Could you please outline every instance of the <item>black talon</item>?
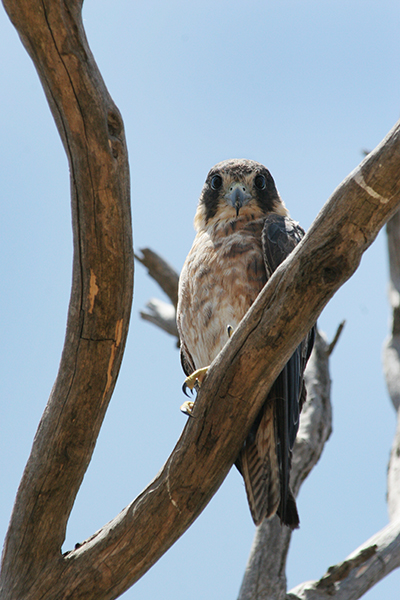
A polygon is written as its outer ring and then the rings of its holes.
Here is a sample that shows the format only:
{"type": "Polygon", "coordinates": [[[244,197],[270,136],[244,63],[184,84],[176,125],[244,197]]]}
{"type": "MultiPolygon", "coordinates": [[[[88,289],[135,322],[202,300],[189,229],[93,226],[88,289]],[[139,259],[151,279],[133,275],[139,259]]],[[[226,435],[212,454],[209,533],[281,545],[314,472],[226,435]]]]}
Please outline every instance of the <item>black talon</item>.
{"type": "MultiPolygon", "coordinates": [[[[190,398],[190,397],[186,390],[188,389],[188,387],[186,383],[186,381],[185,381],[182,386],[182,390],[185,395],[189,398],[190,398]]],[[[193,394],[193,389],[191,389],[189,388],[191,392],[192,396],[193,394]]]]}

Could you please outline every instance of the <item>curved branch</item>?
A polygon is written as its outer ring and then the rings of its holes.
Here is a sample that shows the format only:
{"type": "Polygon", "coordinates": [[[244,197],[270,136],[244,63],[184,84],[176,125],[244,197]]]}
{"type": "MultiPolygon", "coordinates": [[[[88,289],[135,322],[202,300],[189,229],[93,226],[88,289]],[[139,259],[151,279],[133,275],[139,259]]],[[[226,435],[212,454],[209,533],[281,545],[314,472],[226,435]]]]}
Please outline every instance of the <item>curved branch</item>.
{"type": "Polygon", "coordinates": [[[356,600],[362,596],[379,581],[400,565],[400,525],[398,521],[388,525],[372,537],[355,551],[343,562],[330,568],[326,574],[318,581],[312,581],[306,582],[294,588],[286,596],[286,600],[346,600],[350,598],[356,600]]]}
{"type": "Polygon", "coordinates": [[[69,157],[73,187],[74,275],[66,341],[60,372],[39,429],[18,495],[4,552],[3,590],[7,599],[59,598],[115,598],[137,580],[166,551],[202,511],[227,474],[272,382],[333,294],[355,272],[362,254],[400,203],[400,133],[398,125],[335,192],[304,239],[287,261],[277,270],[209,370],[195,406],[195,418],[191,418],[166,465],[144,492],[112,521],[66,557],[59,555],[67,518],[91,453],[117,374],[126,335],[132,282],[131,245],[128,200],[128,173],[121,119],[108,95],[86,43],[80,16],[81,1],[4,0],[6,7],[36,65],[69,157]]]}
{"type": "Polygon", "coordinates": [[[133,283],[133,260],[129,194],[129,171],[122,119],[107,90],[88,47],[81,20],[81,2],[77,0],[55,2],[51,0],[4,0],[4,5],[37,69],[68,157],[71,177],[72,213],[74,240],[73,279],[65,342],[58,374],[34,441],[32,450],[18,492],[4,548],[1,586],[7,598],[24,598],[33,581],[42,581],[45,570],[52,570],[53,579],[59,570],[60,549],[65,537],[66,523],[93,451],[96,439],[118,375],[128,329],[133,283]]]}
{"type": "Polygon", "coordinates": [[[57,598],[64,599],[73,592],[75,598],[87,597],[96,590],[96,598],[115,598],[145,573],[191,524],[205,507],[224,479],[237,455],[240,447],[258,412],[268,389],[288,358],[334,293],[358,266],[362,253],[374,239],[379,229],[400,204],[400,181],[397,175],[400,163],[400,126],[396,126],[384,141],[340,186],[317,218],[310,231],[292,254],[273,275],[222,351],[212,364],[204,381],[195,405],[194,418],[189,420],[173,452],[156,478],[123,512],[78,548],[65,556],[63,571],[57,581],[57,598]],[[240,401],[245,396],[247,403],[240,401]]]}

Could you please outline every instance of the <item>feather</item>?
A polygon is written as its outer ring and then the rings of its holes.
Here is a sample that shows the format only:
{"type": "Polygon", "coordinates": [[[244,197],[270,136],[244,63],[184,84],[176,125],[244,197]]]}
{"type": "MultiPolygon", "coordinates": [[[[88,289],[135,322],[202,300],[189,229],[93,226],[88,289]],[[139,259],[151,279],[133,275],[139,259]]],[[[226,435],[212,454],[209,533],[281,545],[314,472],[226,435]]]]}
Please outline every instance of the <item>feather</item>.
{"type": "MultiPolygon", "coordinates": [[[[179,284],[179,298],[177,310],[177,324],[181,342],[181,362],[186,375],[209,365],[229,340],[228,328],[235,329],[256,298],[268,279],[301,240],[304,235],[302,228],[288,216],[288,212],[277,191],[272,176],[264,166],[249,160],[231,160],[220,163],[210,170],[201,194],[195,218],[196,236],[182,271],[179,284]]],[[[299,425],[299,415],[305,399],[304,370],[312,348],[314,329],[295,351],[275,381],[243,445],[235,464],[244,478],[251,514],[256,525],[277,513],[283,523],[292,528],[299,526],[299,520],[295,500],[289,486],[292,451],[299,425]]]]}
{"type": "MultiPolygon", "coordinates": [[[[266,401],[275,403],[276,454],[279,467],[280,495],[280,502],[277,512],[282,522],[292,528],[299,527],[299,519],[295,500],[289,485],[292,451],[299,426],[300,412],[305,399],[305,389],[303,375],[307,360],[311,352],[314,337],[314,328],[311,334],[299,345],[285,366],[272,387],[266,401]]],[[[265,220],[262,235],[262,242],[266,269],[271,275],[301,240],[304,235],[303,229],[289,217],[271,214],[265,220]]]]}
{"type": "Polygon", "coordinates": [[[275,514],[280,502],[279,468],[277,459],[275,433],[275,407],[274,403],[268,403],[263,409],[245,442],[238,459],[241,467],[241,472],[244,479],[247,497],[254,524],[259,525],[265,517],[269,517],[275,514]]]}

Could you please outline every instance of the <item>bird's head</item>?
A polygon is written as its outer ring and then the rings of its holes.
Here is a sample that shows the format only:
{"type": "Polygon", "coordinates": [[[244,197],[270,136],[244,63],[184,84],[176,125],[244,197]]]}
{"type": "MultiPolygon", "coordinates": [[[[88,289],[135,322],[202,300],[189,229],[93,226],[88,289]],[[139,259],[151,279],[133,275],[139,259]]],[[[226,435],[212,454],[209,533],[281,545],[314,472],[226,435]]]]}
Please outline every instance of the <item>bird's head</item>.
{"type": "Polygon", "coordinates": [[[218,163],[209,171],[200,197],[194,223],[197,231],[221,221],[229,221],[246,216],[253,219],[261,218],[271,212],[285,216],[289,213],[280,197],[271,174],[263,165],[254,161],[245,159],[232,159],[218,163]]]}

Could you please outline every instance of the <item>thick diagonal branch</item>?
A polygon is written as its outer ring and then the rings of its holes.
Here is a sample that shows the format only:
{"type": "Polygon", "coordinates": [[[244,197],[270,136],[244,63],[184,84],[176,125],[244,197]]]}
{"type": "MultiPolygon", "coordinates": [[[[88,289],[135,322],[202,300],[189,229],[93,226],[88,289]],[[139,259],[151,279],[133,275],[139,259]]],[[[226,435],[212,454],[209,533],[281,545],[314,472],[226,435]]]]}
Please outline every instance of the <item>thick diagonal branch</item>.
{"type": "Polygon", "coordinates": [[[400,202],[400,182],[397,175],[400,163],[400,129],[398,125],[384,141],[337,189],[318,217],[304,240],[274,274],[209,370],[195,406],[194,418],[189,420],[178,443],[162,470],[144,492],[118,516],[79,548],[66,555],[61,573],[56,582],[59,599],[67,598],[72,589],[76,599],[92,593],[96,582],[96,598],[114,598],[131,585],[153,564],[190,525],[203,509],[221,484],[237,455],[240,447],[264,400],[266,391],[330,298],[358,266],[360,258],[386,220],[393,214],[400,202]]]}
{"type": "Polygon", "coordinates": [[[62,557],[60,551],[68,515],[91,454],[118,370],[126,335],[131,295],[132,257],[128,199],[128,172],[121,119],[105,89],[86,42],[80,15],[81,2],[77,0],[3,0],[6,7],[36,65],[70,160],[73,196],[74,254],[73,285],[66,340],[59,374],[36,437],[32,453],[20,487],[5,547],[2,590],[7,599],[18,599],[116,598],[142,575],[166,551],[202,511],[227,474],[272,382],[333,294],[356,270],[362,254],[400,203],[400,134],[398,125],[335,192],[294,254],[277,270],[208,372],[191,419],[161,472],[133,503],[79,548],[62,557]]]}

